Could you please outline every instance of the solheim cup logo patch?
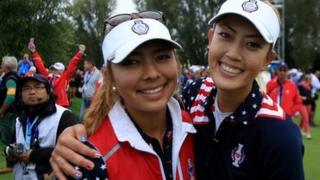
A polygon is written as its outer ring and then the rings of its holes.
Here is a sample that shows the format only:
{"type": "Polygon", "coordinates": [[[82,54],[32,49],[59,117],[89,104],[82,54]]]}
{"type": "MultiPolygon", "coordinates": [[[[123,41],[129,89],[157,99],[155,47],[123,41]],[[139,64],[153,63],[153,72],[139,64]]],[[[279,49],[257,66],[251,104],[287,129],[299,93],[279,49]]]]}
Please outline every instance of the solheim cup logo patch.
{"type": "Polygon", "coordinates": [[[255,0],[250,0],[248,1],[243,3],[242,6],[243,10],[250,13],[258,10],[258,8],[257,1],[255,0]]]}
{"type": "Polygon", "coordinates": [[[240,167],[240,164],[244,161],[245,157],[245,154],[243,150],[243,144],[241,144],[239,143],[237,147],[233,149],[231,153],[231,157],[233,162],[232,161],[232,165],[236,167],[240,167]]]}
{"type": "Polygon", "coordinates": [[[132,27],[132,31],[137,34],[140,35],[148,34],[147,33],[149,29],[149,26],[141,20],[136,20],[135,22],[134,20],[134,25],[132,27]]]}

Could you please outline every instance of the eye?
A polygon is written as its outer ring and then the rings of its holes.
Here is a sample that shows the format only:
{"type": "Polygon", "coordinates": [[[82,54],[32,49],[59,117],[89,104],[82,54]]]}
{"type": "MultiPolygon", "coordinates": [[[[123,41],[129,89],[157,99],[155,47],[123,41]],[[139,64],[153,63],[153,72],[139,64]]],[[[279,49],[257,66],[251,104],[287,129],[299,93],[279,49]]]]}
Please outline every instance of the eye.
{"type": "Polygon", "coordinates": [[[247,44],[250,48],[259,49],[262,47],[260,43],[254,42],[248,42],[247,44]]]}
{"type": "Polygon", "coordinates": [[[162,55],[158,55],[157,58],[159,60],[166,60],[171,58],[171,56],[167,54],[160,54],[162,55]]]}
{"type": "Polygon", "coordinates": [[[165,51],[158,53],[156,56],[156,60],[161,61],[165,61],[173,59],[172,58],[172,52],[170,51],[165,51]]]}
{"type": "Polygon", "coordinates": [[[122,62],[121,61],[121,65],[126,66],[130,66],[135,65],[139,63],[139,61],[133,58],[129,58],[131,57],[127,58],[122,62]]]}
{"type": "Polygon", "coordinates": [[[22,87],[22,91],[27,91],[31,90],[31,87],[27,86],[23,86],[25,87],[22,87]]]}
{"type": "Polygon", "coordinates": [[[218,35],[223,38],[229,38],[230,36],[230,34],[226,32],[219,32],[218,35]]]}

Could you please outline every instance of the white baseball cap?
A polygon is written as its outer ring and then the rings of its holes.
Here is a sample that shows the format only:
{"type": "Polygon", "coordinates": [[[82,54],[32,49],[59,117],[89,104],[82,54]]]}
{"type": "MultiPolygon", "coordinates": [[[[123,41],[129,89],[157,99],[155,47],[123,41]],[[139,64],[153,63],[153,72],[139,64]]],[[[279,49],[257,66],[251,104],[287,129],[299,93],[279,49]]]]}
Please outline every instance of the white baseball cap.
{"type": "Polygon", "coordinates": [[[260,0],[226,0],[222,5],[217,15],[214,16],[209,22],[209,24],[213,24],[222,16],[228,14],[234,14],[239,15],[245,18],[251,22],[256,28],[260,33],[266,42],[273,44],[273,48],[274,47],[279,36],[280,30],[280,23],[278,17],[276,13],[271,6],[260,0]]]}
{"type": "Polygon", "coordinates": [[[60,62],[57,62],[53,64],[52,67],[52,68],[56,70],[63,71],[65,70],[65,66],[60,62]]]}
{"type": "Polygon", "coordinates": [[[176,48],[182,48],[180,44],[172,40],[169,31],[166,26],[159,21],[153,19],[145,18],[141,18],[139,19],[135,19],[128,21],[123,22],[113,28],[105,37],[102,46],[103,56],[106,65],[109,62],[115,63],[119,63],[123,60],[136,48],[140,45],[148,41],[157,39],[166,41],[172,44],[176,48]]]}

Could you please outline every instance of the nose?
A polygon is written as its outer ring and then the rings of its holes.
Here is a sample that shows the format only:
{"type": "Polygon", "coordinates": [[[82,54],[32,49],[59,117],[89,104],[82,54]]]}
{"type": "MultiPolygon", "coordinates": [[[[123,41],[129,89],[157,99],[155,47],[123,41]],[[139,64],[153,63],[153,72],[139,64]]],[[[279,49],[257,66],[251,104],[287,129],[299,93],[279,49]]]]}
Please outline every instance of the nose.
{"type": "Polygon", "coordinates": [[[241,48],[242,48],[240,44],[241,43],[236,42],[234,43],[230,46],[229,47],[227,51],[226,56],[232,60],[240,60],[242,59],[241,48]]]}
{"type": "Polygon", "coordinates": [[[148,59],[145,64],[144,62],[144,67],[143,71],[144,69],[143,75],[144,73],[143,79],[146,80],[152,80],[157,79],[161,76],[160,75],[156,62],[150,59],[148,59]]]}

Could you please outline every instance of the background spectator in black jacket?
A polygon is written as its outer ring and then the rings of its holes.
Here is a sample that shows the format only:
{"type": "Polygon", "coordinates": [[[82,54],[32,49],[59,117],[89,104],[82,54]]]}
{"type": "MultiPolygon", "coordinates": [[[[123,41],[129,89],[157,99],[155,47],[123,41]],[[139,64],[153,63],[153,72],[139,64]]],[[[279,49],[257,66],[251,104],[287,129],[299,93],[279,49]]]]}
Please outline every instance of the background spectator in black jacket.
{"type": "Polygon", "coordinates": [[[16,121],[15,131],[16,131],[13,143],[5,148],[5,152],[7,160],[14,163],[13,172],[15,179],[43,179],[51,171],[51,167],[49,163],[49,159],[56,143],[57,138],[66,127],[79,123],[78,118],[67,109],[61,106],[56,104],[47,78],[40,74],[33,74],[30,76],[23,77],[19,82],[19,116],[16,121]]]}

